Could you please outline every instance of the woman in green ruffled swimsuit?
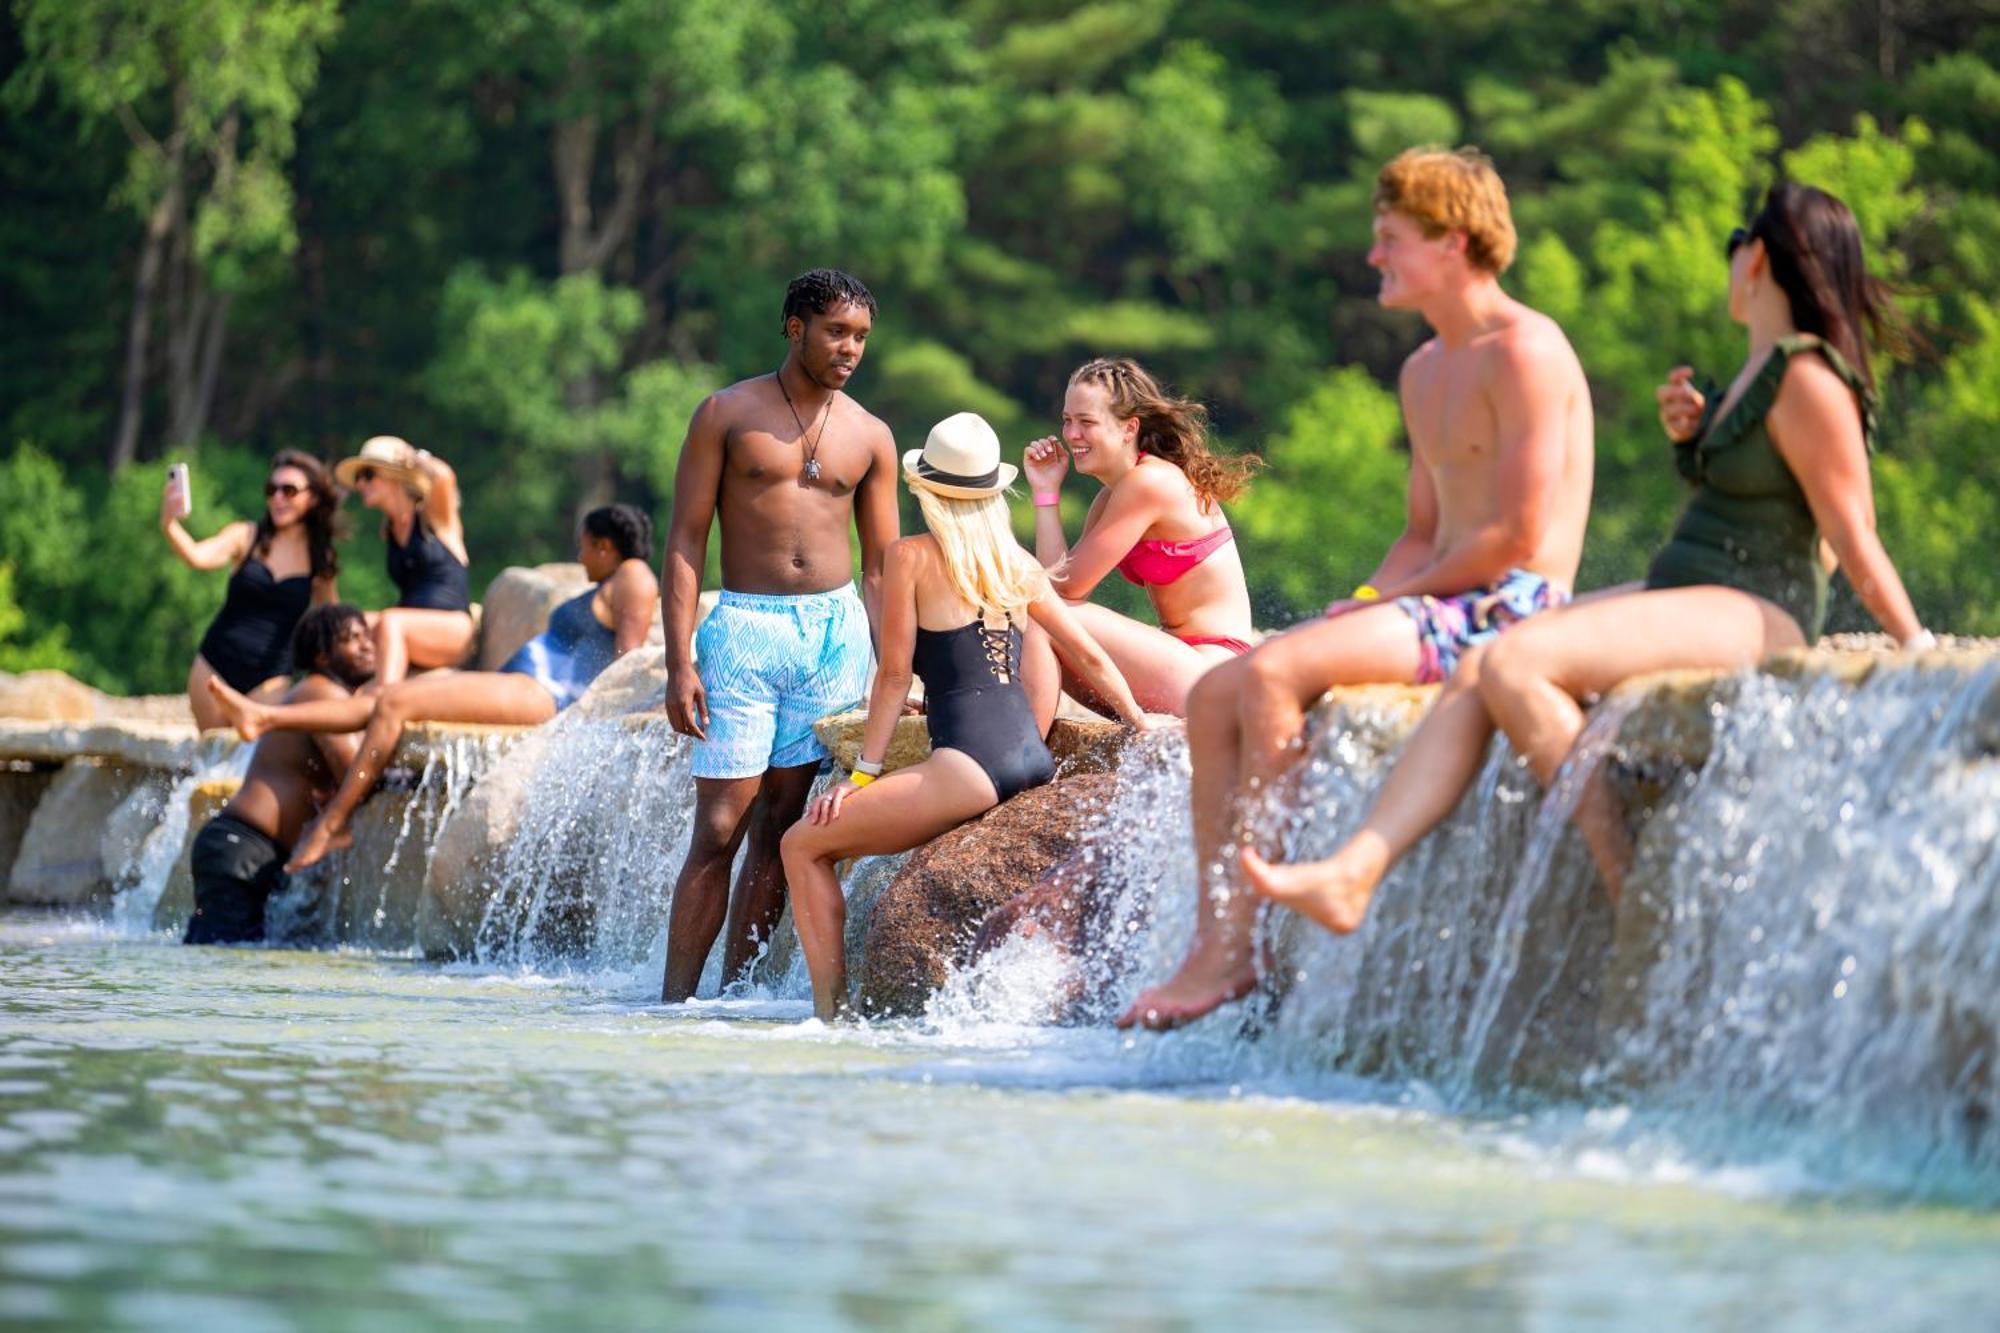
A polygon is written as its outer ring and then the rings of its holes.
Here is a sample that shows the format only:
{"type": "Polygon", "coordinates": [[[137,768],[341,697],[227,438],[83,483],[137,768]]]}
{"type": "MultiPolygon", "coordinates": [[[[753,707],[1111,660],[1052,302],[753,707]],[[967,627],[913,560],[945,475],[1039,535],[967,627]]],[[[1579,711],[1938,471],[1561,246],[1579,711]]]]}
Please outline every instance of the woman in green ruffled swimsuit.
{"type": "MultiPolygon", "coordinates": [[[[1843,202],[1810,186],[1773,187],[1754,221],[1730,237],[1729,314],[1748,329],[1750,355],[1719,403],[1694,387],[1691,368],[1678,367],[1658,391],[1661,420],[1694,495],[1643,584],[1609,589],[1532,618],[1465,658],[1433,707],[1432,718],[1451,711],[1461,737],[1467,712],[1481,711],[1506,734],[1546,788],[1584,725],[1583,703],[1635,675],[1667,669],[1737,669],[1814,640],[1823,626],[1827,576],[1822,537],[1872,616],[1907,649],[1930,646],[1876,530],[1868,461],[1874,398],[1864,331],[1900,342],[1902,334],[1883,288],[1865,272],[1859,228],[1843,202]]],[[[1362,829],[1327,861],[1274,866],[1245,850],[1244,867],[1256,891],[1343,933],[1357,928],[1386,870],[1450,812],[1477,771],[1479,757],[1427,719],[1410,740],[1362,829]]],[[[1614,899],[1631,856],[1622,816],[1601,784],[1591,784],[1576,816],[1614,899]]]]}

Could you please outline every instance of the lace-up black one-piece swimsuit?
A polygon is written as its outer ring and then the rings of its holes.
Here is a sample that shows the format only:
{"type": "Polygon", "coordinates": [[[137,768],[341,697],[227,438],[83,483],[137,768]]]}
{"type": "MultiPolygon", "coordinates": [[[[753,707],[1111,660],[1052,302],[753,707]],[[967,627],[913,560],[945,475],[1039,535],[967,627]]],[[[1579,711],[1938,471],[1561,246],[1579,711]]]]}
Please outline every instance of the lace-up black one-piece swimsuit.
{"type": "Polygon", "coordinates": [[[1010,624],[1003,632],[976,621],[949,631],[917,630],[912,667],[925,684],[928,727],[933,749],[955,749],[971,757],[989,776],[1001,801],[1049,781],[1054,775],[1054,761],[1042,737],[1018,673],[1022,642],[1020,629],[1010,624]]]}

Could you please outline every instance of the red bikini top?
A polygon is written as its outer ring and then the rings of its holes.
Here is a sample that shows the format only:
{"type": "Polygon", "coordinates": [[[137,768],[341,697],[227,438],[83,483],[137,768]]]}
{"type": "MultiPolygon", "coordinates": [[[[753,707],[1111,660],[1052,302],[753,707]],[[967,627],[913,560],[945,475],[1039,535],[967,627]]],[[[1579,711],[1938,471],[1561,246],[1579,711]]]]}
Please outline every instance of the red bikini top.
{"type": "Polygon", "coordinates": [[[1211,554],[1233,540],[1233,530],[1225,524],[1198,538],[1182,541],[1141,540],[1118,563],[1119,572],[1131,583],[1141,586],[1159,586],[1173,583],[1207,559],[1211,554]]]}

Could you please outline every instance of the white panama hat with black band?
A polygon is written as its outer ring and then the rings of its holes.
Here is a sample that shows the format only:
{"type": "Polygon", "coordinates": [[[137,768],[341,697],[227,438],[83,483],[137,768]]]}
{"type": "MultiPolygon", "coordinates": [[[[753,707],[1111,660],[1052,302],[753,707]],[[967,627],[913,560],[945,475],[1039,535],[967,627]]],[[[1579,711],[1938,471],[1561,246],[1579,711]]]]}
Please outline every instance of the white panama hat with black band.
{"type": "Polygon", "coordinates": [[[922,449],[905,452],[902,459],[905,478],[909,485],[952,498],[986,499],[1009,488],[1018,475],[1018,467],[1000,461],[1001,445],[996,432],[984,418],[973,412],[959,412],[933,426],[922,449]]]}

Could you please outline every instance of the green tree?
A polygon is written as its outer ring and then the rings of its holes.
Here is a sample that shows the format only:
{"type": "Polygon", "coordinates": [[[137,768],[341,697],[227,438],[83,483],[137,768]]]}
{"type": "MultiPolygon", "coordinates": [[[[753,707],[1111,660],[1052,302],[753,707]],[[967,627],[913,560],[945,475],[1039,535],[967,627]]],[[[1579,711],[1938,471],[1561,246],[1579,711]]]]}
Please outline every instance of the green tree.
{"type": "Polygon", "coordinates": [[[335,0],[15,0],[28,60],[8,83],[17,104],[29,103],[46,88],[90,117],[114,120],[131,140],[131,156],[119,197],[144,220],[144,237],[134,278],[119,420],[108,458],[114,471],[135,458],[140,433],[156,299],[163,305],[169,444],[190,445],[204,430],[214,396],[232,302],[263,266],[289,253],[296,240],[284,167],[302,98],[314,79],[319,49],[336,27],[335,0]]]}

